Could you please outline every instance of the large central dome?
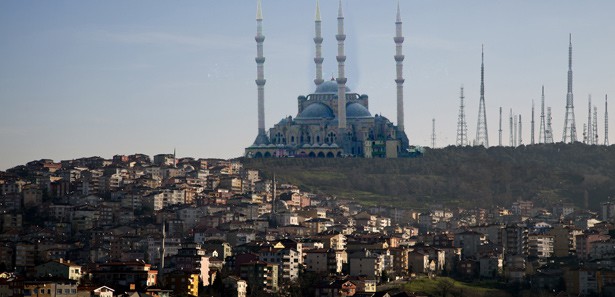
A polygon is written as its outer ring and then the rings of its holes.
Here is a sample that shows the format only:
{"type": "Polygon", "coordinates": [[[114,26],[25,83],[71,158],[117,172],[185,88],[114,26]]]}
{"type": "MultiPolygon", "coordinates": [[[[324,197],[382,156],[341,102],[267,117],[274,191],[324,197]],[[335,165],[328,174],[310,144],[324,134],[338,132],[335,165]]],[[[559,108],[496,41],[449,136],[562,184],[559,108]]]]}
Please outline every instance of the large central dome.
{"type": "Polygon", "coordinates": [[[297,117],[297,119],[319,119],[323,118],[328,119],[334,118],[335,116],[333,112],[329,107],[324,104],[320,103],[313,103],[304,109],[297,117]]]}
{"type": "MultiPolygon", "coordinates": [[[[317,87],[315,93],[320,94],[337,94],[338,92],[338,85],[336,81],[332,79],[332,80],[324,82],[317,87]]],[[[347,93],[351,91],[350,90],[346,85],[345,89],[347,93]]]]}

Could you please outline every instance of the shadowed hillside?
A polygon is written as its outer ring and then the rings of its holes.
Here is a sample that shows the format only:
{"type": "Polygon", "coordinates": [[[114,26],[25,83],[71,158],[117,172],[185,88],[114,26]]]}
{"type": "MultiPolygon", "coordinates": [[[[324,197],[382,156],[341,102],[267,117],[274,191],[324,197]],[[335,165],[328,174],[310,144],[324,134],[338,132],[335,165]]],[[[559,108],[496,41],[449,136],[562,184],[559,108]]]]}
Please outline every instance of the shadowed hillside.
{"type": "Polygon", "coordinates": [[[449,203],[464,206],[475,206],[508,205],[517,199],[532,200],[538,205],[556,201],[573,202],[582,208],[587,203],[590,208],[597,209],[601,201],[607,200],[609,196],[615,197],[615,146],[589,146],[578,143],[573,145],[558,144],[512,147],[495,147],[487,149],[480,147],[449,147],[441,149],[427,150],[423,157],[410,159],[310,159],[298,158],[276,159],[244,159],[246,167],[261,169],[269,177],[275,172],[280,180],[296,184],[309,191],[326,193],[346,198],[354,198],[368,204],[394,205],[400,207],[422,207],[434,203],[449,203]]]}

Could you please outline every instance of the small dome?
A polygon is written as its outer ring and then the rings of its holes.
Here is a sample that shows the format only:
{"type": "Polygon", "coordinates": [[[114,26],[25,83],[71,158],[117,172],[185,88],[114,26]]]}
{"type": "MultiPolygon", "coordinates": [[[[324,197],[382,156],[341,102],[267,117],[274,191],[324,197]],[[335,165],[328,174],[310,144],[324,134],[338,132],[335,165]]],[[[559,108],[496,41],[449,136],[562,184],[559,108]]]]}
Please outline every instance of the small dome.
{"type": "Polygon", "coordinates": [[[347,118],[360,118],[371,117],[371,114],[367,108],[362,105],[358,103],[354,102],[355,103],[351,103],[346,106],[346,112],[347,118]]]}
{"type": "MultiPolygon", "coordinates": [[[[332,80],[324,82],[317,87],[315,93],[320,94],[337,94],[338,90],[338,86],[337,82],[333,79],[332,80]]],[[[347,93],[351,91],[350,90],[346,85],[346,89],[345,87],[347,93]]]]}
{"type": "Polygon", "coordinates": [[[312,119],[329,118],[333,118],[335,117],[333,112],[329,107],[324,104],[320,103],[313,103],[304,109],[296,118],[299,119],[312,119]]]}

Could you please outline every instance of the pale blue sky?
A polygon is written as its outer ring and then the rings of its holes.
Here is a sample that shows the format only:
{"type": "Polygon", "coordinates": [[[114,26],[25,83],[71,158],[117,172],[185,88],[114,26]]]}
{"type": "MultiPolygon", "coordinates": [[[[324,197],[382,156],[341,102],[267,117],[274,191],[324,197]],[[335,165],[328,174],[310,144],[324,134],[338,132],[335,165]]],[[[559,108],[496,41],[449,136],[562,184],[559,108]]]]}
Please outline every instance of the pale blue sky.
{"type": "MultiPolygon", "coordinates": [[[[108,158],[115,154],[172,152],[175,146],[179,156],[230,158],[240,156],[256,135],[255,5],[253,0],[195,1],[0,1],[0,170],[41,158],[58,160],[97,155],[108,158]]],[[[615,2],[610,0],[595,1],[549,0],[500,1],[484,0],[415,1],[401,0],[405,42],[405,103],[406,131],[412,144],[426,145],[430,143],[431,119],[436,118],[438,147],[455,143],[459,86],[465,85],[469,139],[475,138],[479,93],[481,44],[485,44],[486,99],[490,144],[495,145],[498,139],[498,108],[504,107],[504,144],[508,144],[508,113],[510,108],[524,116],[524,142],[529,144],[531,99],[540,105],[540,86],[545,85],[547,105],[553,108],[554,138],[561,141],[566,90],[568,32],[573,35],[575,112],[579,134],[587,118],[587,98],[590,93],[598,106],[600,143],[603,136],[604,93],[615,94],[615,24],[612,20],[615,2]]],[[[313,33],[314,1],[263,0],[265,45],[266,123],[267,129],[286,115],[296,116],[296,97],[313,91],[313,33]]],[[[370,112],[385,115],[395,123],[394,24],[396,1],[347,0],[344,4],[346,18],[348,83],[353,91],[370,95],[370,112]]],[[[329,77],[336,74],[335,49],[336,0],[321,0],[324,42],[324,72],[329,77]]],[[[615,143],[615,131],[610,138],[615,143]]]]}

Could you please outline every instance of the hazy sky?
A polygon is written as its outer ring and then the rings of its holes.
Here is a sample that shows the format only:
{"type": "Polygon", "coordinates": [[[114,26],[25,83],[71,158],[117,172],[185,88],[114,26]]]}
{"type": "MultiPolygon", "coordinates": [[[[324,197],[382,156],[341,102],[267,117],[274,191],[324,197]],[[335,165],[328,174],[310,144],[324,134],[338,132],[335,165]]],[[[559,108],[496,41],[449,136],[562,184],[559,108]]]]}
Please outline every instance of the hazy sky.
{"type": "MultiPolygon", "coordinates": [[[[244,148],[252,143],[257,133],[255,43],[255,0],[143,1],[0,1],[0,170],[41,158],[59,160],[90,156],[110,157],[116,154],[146,153],[150,155],[177,150],[179,156],[232,158],[242,155],[244,148]]],[[[545,85],[546,105],[553,108],[554,139],[561,142],[565,106],[568,44],[568,34],[572,32],[575,106],[578,136],[582,140],[582,128],[587,118],[587,96],[592,93],[594,104],[598,105],[600,143],[603,139],[604,94],[615,94],[615,23],[612,19],[615,1],[532,0],[510,1],[479,0],[419,1],[401,0],[405,40],[405,125],[411,144],[430,145],[431,118],[436,118],[437,147],[455,143],[460,85],[465,86],[469,139],[475,139],[479,96],[481,43],[485,46],[486,102],[490,144],[498,145],[498,108],[504,107],[504,144],[508,144],[508,115],[510,108],[523,116],[523,143],[530,143],[531,99],[536,100],[536,120],[538,124],[541,84],[545,85]]],[[[315,0],[263,0],[266,92],[265,113],[267,129],[286,115],[297,116],[297,96],[313,92],[314,65],[313,24],[315,0]]],[[[396,123],[395,100],[394,26],[396,1],[346,0],[344,4],[346,20],[348,86],[355,92],[369,95],[371,114],[383,114],[396,123]]],[[[325,77],[336,76],[335,40],[337,0],[321,0],[325,77]]],[[[611,142],[615,142],[615,123],[611,122],[611,142]]]]}

